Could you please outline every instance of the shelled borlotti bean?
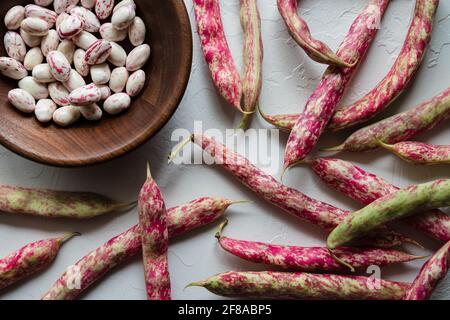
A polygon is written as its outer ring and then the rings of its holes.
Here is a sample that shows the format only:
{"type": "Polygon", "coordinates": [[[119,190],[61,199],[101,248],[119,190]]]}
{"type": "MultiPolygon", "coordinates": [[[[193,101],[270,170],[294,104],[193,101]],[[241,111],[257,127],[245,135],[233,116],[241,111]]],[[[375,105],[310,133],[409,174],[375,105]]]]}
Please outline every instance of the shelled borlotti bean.
{"type": "Polygon", "coordinates": [[[61,126],[70,126],[82,118],[90,121],[99,121],[105,113],[116,115],[130,108],[132,97],[136,97],[144,87],[147,75],[141,70],[150,58],[151,50],[149,45],[145,44],[146,28],[144,21],[136,15],[137,7],[133,0],[124,0],[116,4],[113,0],[84,1],[72,0],[56,0],[54,1],[36,1],[26,6],[14,6],[7,12],[4,21],[8,30],[4,36],[5,51],[8,57],[0,57],[0,74],[19,81],[18,88],[9,91],[8,98],[12,106],[25,113],[35,113],[38,122],[48,122],[52,121],[61,126]],[[128,38],[134,49],[128,54],[120,43],[128,38]],[[92,84],[86,82],[89,75],[92,80],[92,84]],[[95,34],[100,34],[99,40],[95,34]]]}

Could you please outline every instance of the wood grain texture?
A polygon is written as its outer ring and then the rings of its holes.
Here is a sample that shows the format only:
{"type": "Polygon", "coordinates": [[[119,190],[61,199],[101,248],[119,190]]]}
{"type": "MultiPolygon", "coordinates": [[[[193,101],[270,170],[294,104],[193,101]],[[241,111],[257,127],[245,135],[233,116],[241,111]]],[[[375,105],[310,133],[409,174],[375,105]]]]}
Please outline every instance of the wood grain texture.
{"type": "MultiPolygon", "coordinates": [[[[146,42],[152,46],[152,57],[144,68],[147,76],[147,82],[143,91],[137,98],[133,98],[130,110],[123,114],[114,117],[106,116],[98,123],[90,123],[84,120],[69,128],[62,128],[54,124],[42,125],[32,116],[26,116],[10,105],[7,98],[8,91],[18,86],[16,82],[1,76],[0,87],[0,143],[12,151],[31,160],[54,166],[69,167],[92,165],[119,157],[136,148],[153,136],[167,123],[177,108],[185,91],[190,74],[192,58],[192,34],[188,15],[182,0],[135,0],[138,7],[137,13],[147,25],[147,35],[146,42]]],[[[0,12],[2,17],[14,5],[25,5],[33,2],[29,0],[18,0],[0,2],[0,12]]],[[[1,23],[1,35],[5,35],[6,27],[1,23]]],[[[5,47],[1,46],[0,55],[5,56],[5,47]]],[[[131,48],[129,44],[123,44],[128,53],[131,48]]]]}

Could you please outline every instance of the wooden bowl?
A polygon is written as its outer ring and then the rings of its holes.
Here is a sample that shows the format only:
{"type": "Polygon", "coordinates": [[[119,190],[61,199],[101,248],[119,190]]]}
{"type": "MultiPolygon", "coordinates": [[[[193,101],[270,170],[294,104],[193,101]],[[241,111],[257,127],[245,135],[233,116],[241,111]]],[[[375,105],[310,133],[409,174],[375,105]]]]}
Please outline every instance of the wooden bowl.
{"type": "MultiPolygon", "coordinates": [[[[185,91],[190,74],[192,58],[192,36],[189,17],[182,0],[135,0],[138,7],[137,13],[145,22],[148,30],[146,42],[152,46],[151,59],[144,68],[147,75],[147,83],[141,95],[132,99],[132,106],[126,113],[112,117],[106,116],[97,123],[90,123],[84,120],[69,128],[63,128],[54,124],[42,125],[34,117],[23,114],[10,105],[7,98],[8,91],[17,87],[17,82],[2,76],[0,83],[0,143],[12,151],[34,161],[55,166],[70,167],[91,165],[113,159],[134,149],[156,134],[169,120],[175,111],[185,91]]],[[[35,3],[31,0],[10,1],[0,2],[0,13],[3,18],[12,6],[35,3]]],[[[1,40],[6,31],[4,23],[0,22],[1,40]]],[[[6,56],[3,44],[0,54],[6,56]]],[[[131,47],[125,43],[125,47],[128,53],[131,47]]]]}

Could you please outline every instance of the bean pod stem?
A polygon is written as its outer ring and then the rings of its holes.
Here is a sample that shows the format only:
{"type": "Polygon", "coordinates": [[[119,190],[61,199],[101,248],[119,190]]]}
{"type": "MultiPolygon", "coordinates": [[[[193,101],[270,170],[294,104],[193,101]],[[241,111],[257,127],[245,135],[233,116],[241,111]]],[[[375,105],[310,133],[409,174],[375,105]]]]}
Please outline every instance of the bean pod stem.
{"type": "Polygon", "coordinates": [[[337,56],[349,61],[359,61],[355,66],[348,68],[340,68],[332,67],[328,68],[318,86],[307,102],[304,112],[299,117],[290,134],[286,148],[284,159],[284,169],[286,170],[304,160],[307,155],[312,151],[336,110],[338,104],[342,98],[348,85],[358,69],[358,66],[365,56],[378,30],[376,24],[383,15],[390,0],[372,0],[363,11],[356,19],[352,25],[345,39],[337,52],[337,56]]]}
{"type": "Polygon", "coordinates": [[[39,189],[24,188],[9,186],[0,186],[0,211],[12,214],[24,214],[49,218],[58,218],[87,219],[115,212],[130,210],[137,203],[120,203],[100,195],[92,193],[68,192],[39,189]]]}
{"type": "Polygon", "coordinates": [[[346,151],[355,152],[370,151],[379,148],[379,140],[385,143],[392,144],[407,140],[422,132],[432,129],[439,124],[450,117],[450,88],[447,89],[431,99],[408,111],[398,114],[359,130],[353,134],[342,144],[336,147],[324,149],[324,151],[346,151]]]}
{"type": "Polygon", "coordinates": [[[330,130],[336,131],[355,126],[368,120],[390,105],[397,97],[403,93],[408,84],[412,81],[423,60],[427,50],[428,45],[431,39],[435,15],[439,4],[439,0],[416,0],[415,12],[403,47],[397,59],[392,68],[383,80],[370,92],[364,97],[350,106],[339,109],[334,116],[329,126],[330,130]]]}
{"type": "Polygon", "coordinates": [[[369,278],[357,276],[345,276],[320,274],[298,273],[263,272],[227,272],[212,277],[203,281],[191,283],[188,287],[203,287],[215,294],[222,296],[236,298],[263,299],[329,300],[333,299],[346,300],[401,300],[410,284],[380,280],[378,286],[374,286],[369,278]]]}
{"type": "MultiPolygon", "coordinates": [[[[262,87],[262,80],[263,46],[261,31],[261,20],[257,4],[257,0],[241,0],[241,8],[240,15],[241,23],[244,33],[244,48],[243,52],[244,60],[244,75],[242,81],[242,88],[243,92],[242,103],[243,103],[242,107],[244,111],[252,113],[256,111],[262,87]]],[[[246,113],[243,117],[240,128],[244,129],[250,119],[250,115],[246,113]]]]}
{"type": "MultiPolygon", "coordinates": [[[[348,196],[358,202],[367,205],[380,198],[388,195],[399,190],[399,188],[389,183],[381,178],[362,169],[349,162],[343,160],[330,158],[318,158],[309,162],[310,166],[320,179],[332,188],[348,196]]],[[[443,242],[450,242],[450,217],[445,213],[437,209],[431,211],[416,215],[403,220],[417,229],[423,231],[428,235],[443,242]]]]}
{"type": "MultiPolygon", "coordinates": [[[[55,283],[44,296],[42,300],[72,300],[77,299],[80,295],[114,268],[142,252],[142,245],[139,225],[135,225],[130,229],[111,239],[98,248],[82,258],[75,264],[75,268],[79,270],[81,282],[79,287],[71,285],[72,273],[71,271],[76,269],[69,268],[55,283]]],[[[231,205],[241,203],[241,201],[233,201],[221,198],[212,198],[207,197],[201,198],[184,205],[167,210],[167,217],[169,236],[171,239],[207,225],[223,216],[226,209],[231,205]]]]}
{"type": "Polygon", "coordinates": [[[300,17],[297,12],[298,10],[298,0],[278,0],[277,3],[279,12],[284,20],[290,34],[296,42],[306,53],[311,59],[319,63],[345,68],[352,67],[356,64],[358,57],[353,61],[349,63],[343,60],[330,49],[324,42],[314,39],[311,34],[310,30],[305,20],[300,17]]]}
{"type": "Polygon", "coordinates": [[[404,300],[427,300],[431,298],[434,290],[440,282],[447,274],[449,269],[450,249],[450,241],[437,252],[433,256],[423,267],[413,283],[405,295],[404,300]]]}
{"type": "MultiPolygon", "coordinates": [[[[226,221],[221,226],[216,236],[221,247],[226,251],[242,259],[256,263],[261,263],[269,266],[273,266],[291,270],[296,270],[304,272],[324,272],[343,271],[342,264],[338,263],[330,254],[326,248],[316,247],[303,247],[276,245],[250,241],[238,240],[222,236],[222,232],[228,221],[226,221]]],[[[366,268],[370,266],[383,266],[396,263],[407,262],[423,258],[414,256],[395,250],[371,248],[348,248],[338,248],[335,253],[346,263],[358,269],[366,268]]]]}
{"type": "Polygon", "coordinates": [[[147,179],[141,190],[139,198],[139,219],[141,231],[141,236],[147,294],[148,300],[170,300],[171,296],[170,277],[168,267],[168,252],[169,240],[167,218],[167,213],[164,200],[160,190],[154,179],[152,178],[149,165],[147,179]]]}
{"type": "Polygon", "coordinates": [[[410,216],[420,209],[427,210],[450,206],[450,179],[439,180],[419,185],[415,185],[392,193],[373,202],[364,208],[346,217],[342,223],[337,228],[332,231],[327,240],[327,247],[332,250],[349,243],[377,228],[391,221],[403,218],[410,216]]]}
{"type": "MultiPolygon", "coordinates": [[[[267,174],[252,164],[249,160],[227,148],[222,144],[213,139],[201,134],[194,134],[176,147],[169,157],[169,161],[173,160],[188,142],[192,142],[200,147],[214,159],[216,163],[236,178],[247,187],[268,202],[278,207],[284,211],[302,220],[307,221],[324,229],[330,231],[336,227],[350,212],[332,206],[309,197],[295,189],[286,186],[279,182],[272,176],[267,174]]],[[[378,230],[368,238],[364,240],[366,245],[381,247],[391,247],[402,244],[404,242],[412,242],[414,241],[392,231],[382,228],[385,230],[378,230]]]]}
{"type": "Polygon", "coordinates": [[[1,290],[26,278],[42,270],[50,265],[55,259],[62,245],[74,237],[81,234],[76,233],[72,233],[61,237],[47,240],[43,240],[26,245],[17,251],[0,260],[0,290],[1,290]]]}
{"type": "Polygon", "coordinates": [[[420,165],[435,165],[450,164],[450,146],[444,145],[431,145],[423,143],[417,142],[402,142],[392,145],[386,144],[381,141],[379,141],[380,146],[396,155],[402,159],[413,164],[420,165]]]}

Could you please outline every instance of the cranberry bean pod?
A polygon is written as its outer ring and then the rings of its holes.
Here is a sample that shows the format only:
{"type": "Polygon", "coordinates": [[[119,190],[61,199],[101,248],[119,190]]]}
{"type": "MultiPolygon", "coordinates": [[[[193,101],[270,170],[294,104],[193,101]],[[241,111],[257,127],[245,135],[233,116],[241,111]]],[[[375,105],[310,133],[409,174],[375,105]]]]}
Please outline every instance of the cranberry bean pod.
{"type": "MultiPolygon", "coordinates": [[[[367,205],[380,198],[399,190],[400,189],[375,175],[365,171],[349,162],[337,159],[329,158],[321,158],[310,161],[311,168],[318,176],[323,181],[328,185],[362,204],[367,205]]],[[[441,241],[446,242],[450,241],[450,216],[439,210],[435,210],[403,220],[409,224],[431,236],[441,241]]]]}
{"type": "MultiPolygon", "coordinates": [[[[284,20],[289,32],[292,37],[311,59],[319,63],[321,63],[339,67],[353,67],[352,63],[348,63],[335,54],[326,44],[316,39],[312,38],[308,25],[298,14],[298,0],[278,0],[277,3],[279,11],[284,20]]],[[[355,62],[358,58],[356,56],[355,62]]]]}
{"type": "Polygon", "coordinates": [[[141,237],[146,287],[148,300],[171,300],[171,294],[170,277],[168,267],[168,252],[169,240],[167,214],[165,203],[160,190],[154,179],[152,178],[149,167],[147,179],[141,190],[139,197],[139,219],[141,231],[140,230],[141,237]]]}
{"type": "Polygon", "coordinates": [[[423,143],[417,142],[401,142],[394,145],[385,144],[381,142],[380,143],[381,146],[391,152],[408,162],[418,165],[429,165],[450,164],[450,146],[444,145],[431,145],[423,143]]]}
{"type": "Polygon", "coordinates": [[[220,12],[219,0],[194,0],[194,6],[197,28],[198,33],[206,62],[208,64],[212,79],[215,86],[222,97],[230,104],[242,112],[241,104],[242,90],[242,86],[239,73],[236,67],[225,35],[220,12]]]}
{"type": "MultiPolygon", "coordinates": [[[[327,248],[315,247],[303,247],[276,245],[264,243],[232,239],[221,235],[222,230],[215,236],[218,238],[220,246],[226,251],[242,259],[256,263],[261,263],[270,266],[280,267],[284,269],[295,270],[306,272],[320,272],[343,271],[343,266],[337,262],[330,254],[327,248]]],[[[391,264],[411,261],[421,259],[421,257],[413,256],[399,251],[387,249],[365,248],[338,248],[336,253],[342,260],[356,268],[366,268],[374,265],[379,267],[391,264]]]]}
{"type": "Polygon", "coordinates": [[[206,280],[190,284],[188,287],[196,286],[205,288],[215,294],[222,296],[236,298],[265,299],[326,300],[401,300],[410,284],[380,280],[378,289],[373,287],[367,277],[355,276],[323,275],[319,274],[297,273],[263,272],[227,272],[212,277],[206,280]]]}
{"type": "Polygon", "coordinates": [[[405,89],[414,77],[422,62],[432,35],[433,26],[435,14],[439,4],[439,0],[416,0],[416,5],[414,15],[407,36],[405,43],[398,58],[385,78],[370,92],[364,97],[350,106],[338,109],[334,116],[330,125],[330,130],[339,130],[354,126],[368,120],[390,105],[405,89]]]}
{"type": "Polygon", "coordinates": [[[359,61],[355,66],[348,68],[343,68],[329,67],[325,73],[320,83],[315,91],[308,100],[304,111],[298,119],[290,134],[285,153],[284,162],[284,168],[287,169],[302,161],[312,150],[328,124],[345,92],[346,88],[352,79],[369,48],[377,32],[375,24],[384,13],[390,0],[373,0],[366,7],[353,23],[345,39],[338,50],[337,55],[346,61],[359,61]]]}
{"type": "MultiPolygon", "coordinates": [[[[261,31],[261,20],[257,4],[257,0],[241,0],[241,8],[240,15],[241,23],[244,33],[244,48],[243,52],[244,60],[244,75],[242,81],[243,106],[242,107],[244,111],[252,113],[256,111],[261,91],[262,83],[263,45],[261,31]]],[[[246,127],[248,121],[250,121],[250,115],[245,113],[240,127],[242,128],[246,127]]]]}
{"type": "Polygon", "coordinates": [[[373,150],[379,148],[379,141],[392,144],[407,140],[424,131],[430,130],[443,121],[450,117],[450,87],[446,90],[430,100],[406,112],[395,115],[372,125],[357,131],[352,135],[342,144],[336,147],[325,149],[327,151],[346,151],[357,152],[373,150]]]}
{"type": "MultiPolygon", "coordinates": [[[[110,240],[97,249],[85,256],[75,264],[80,269],[82,282],[80,288],[76,288],[67,286],[68,281],[70,281],[70,275],[69,271],[65,273],[58,279],[50,290],[43,297],[44,300],[72,300],[77,298],[91,286],[99,280],[115,267],[127,261],[142,252],[142,246],[139,225],[136,225],[125,232],[110,240]]],[[[207,225],[223,216],[226,209],[237,202],[221,198],[213,198],[205,197],[193,201],[187,204],[167,210],[167,217],[169,237],[172,238],[185,234],[199,228],[207,225]]]]}
{"type": "Polygon", "coordinates": [[[327,247],[332,250],[349,243],[366,234],[374,229],[384,225],[388,222],[410,216],[420,210],[430,210],[450,206],[450,179],[446,180],[442,179],[423,184],[413,186],[400,190],[394,192],[376,200],[364,208],[349,215],[332,231],[327,240],[327,247]]]}
{"type": "Polygon", "coordinates": [[[269,115],[265,113],[261,110],[259,110],[259,112],[265,121],[281,130],[285,132],[291,132],[291,131],[295,125],[300,116],[300,114],[291,114],[273,115],[269,115]]]}
{"type": "Polygon", "coordinates": [[[114,201],[106,197],[93,193],[67,192],[39,189],[22,188],[4,185],[0,187],[0,211],[5,213],[14,214],[20,214],[51,218],[62,218],[85,219],[120,211],[125,211],[135,206],[135,203],[122,203],[114,201]]]}
{"type": "Polygon", "coordinates": [[[448,242],[424,265],[419,274],[406,294],[403,300],[426,300],[431,298],[434,290],[447,274],[449,269],[450,249],[450,242],[448,242]]]}
{"type": "Polygon", "coordinates": [[[30,243],[17,251],[0,260],[0,290],[12,285],[48,267],[55,259],[62,245],[78,234],[73,233],[62,237],[30,243]]]}
{"type": "MultiPolygon", "coordinates": [[[[212,139],[203,135],[194,134],[189,139],[214,158],[215,162],[235,177],[246,186],[268,202],[278,207],[288,213],[296,217],[309,222],[329,231],[336,227],[350,212],[335,207],[311,198],[296,190],[288,187],[279,182],[272,176],[268,175],[252,164],[244,157],[228,149],[223,145],[212,139]]],[[[405,241],[409,241],[402,236],[387,230],[377,231],[373,238],[365,240],[372,245],[382,247],[392,247],[405,241]]],[[[174,152],[169,156],[172,160],[186,143],[186,141],[175,148],[174,152]]]]}

